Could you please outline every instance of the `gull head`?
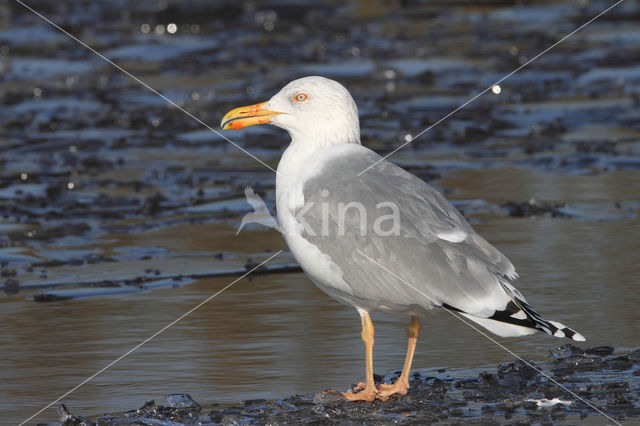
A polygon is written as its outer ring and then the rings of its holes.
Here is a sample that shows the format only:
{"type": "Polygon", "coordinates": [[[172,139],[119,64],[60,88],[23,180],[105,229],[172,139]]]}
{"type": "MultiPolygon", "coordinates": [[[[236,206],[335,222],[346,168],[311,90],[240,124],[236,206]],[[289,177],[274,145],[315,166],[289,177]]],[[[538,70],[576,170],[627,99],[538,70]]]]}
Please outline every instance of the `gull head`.
{"type": "Polygon", "coordinates": [[[292,81],[284,87],[268,101],[235,109],[227,113],[220,124],[223,129],[239,129],[258,124],[272,124],[288,131],[294,143],[311,144],[321,146],[349,143],[360,143],[360,133],[357,107],[349,92],[338,82],[319,76],[309,76],[292,81]]]}

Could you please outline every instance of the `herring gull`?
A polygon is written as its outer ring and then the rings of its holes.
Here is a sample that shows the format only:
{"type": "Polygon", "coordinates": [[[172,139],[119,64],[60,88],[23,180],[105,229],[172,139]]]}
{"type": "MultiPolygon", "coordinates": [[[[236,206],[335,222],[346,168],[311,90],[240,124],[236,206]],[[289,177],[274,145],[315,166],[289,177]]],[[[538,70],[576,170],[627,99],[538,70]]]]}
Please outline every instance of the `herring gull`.
{"type": "Polygon", "coordinates": [[[354,307],[360,315],[366,358],[366,381],[343,395],[350,400],[387,400],[391,395],[408,393],[411,364],[420,328],[419,318],[425,311],[438,307],[449,310],[475,322],[497,335],[504,337],[528,335],[540,331],[553,336],[583,341],[582,335],[558,322],[546,320],[529,305],[523,295],[511,284],[518,277],[513,264],[499,251],[474,231],[461,214],[435,189],[417,177],[361,145],[357,106],[348,91],[339,83],[323,77],[311,76],[292,81],[266,102],[235,109],[224,115],[222,129],[240,129],[252,125],[269,123],[287,130],[292,140],[284,152],[277,168],[276,191],[278,220],[284,237],[293,254],[311,280],[331,297],[354,307]],[[374,330],[369,313],[374,311],[411,315],[411,321],[407,327],[408,349],[402,373],[395,383],[375,385],[373,377],[373,356],[374,330]]]}

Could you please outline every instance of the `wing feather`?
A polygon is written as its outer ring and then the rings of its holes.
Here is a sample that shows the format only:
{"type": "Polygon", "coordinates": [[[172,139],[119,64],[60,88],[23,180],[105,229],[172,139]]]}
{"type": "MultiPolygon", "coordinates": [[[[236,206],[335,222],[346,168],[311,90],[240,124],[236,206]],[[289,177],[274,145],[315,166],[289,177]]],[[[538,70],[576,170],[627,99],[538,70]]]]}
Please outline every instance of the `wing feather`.
{"type": "Polygon", "coordinates": [[[358,173],[381,157],[367,148],[349,146],[335,156],[303,183],[305,206],[304,219],[311,227],[301,235],[329,256],[342,270],[344,279],[353,290],[354,295],[376,306],[416,306],[428,307],[445,304],[473,315],[489,317],[497,310],[504,309],[512,297],[504,291],[501,281],[506,277],[515,278],[515,269],[506,257],[476,233],[460,213],[435,189],[415,176],[385,160],[358,177],[358,173]],[[397,206],[397,232],[387,235],[394,223],[391,217],[393,210],[392,206],[397,206]]]}

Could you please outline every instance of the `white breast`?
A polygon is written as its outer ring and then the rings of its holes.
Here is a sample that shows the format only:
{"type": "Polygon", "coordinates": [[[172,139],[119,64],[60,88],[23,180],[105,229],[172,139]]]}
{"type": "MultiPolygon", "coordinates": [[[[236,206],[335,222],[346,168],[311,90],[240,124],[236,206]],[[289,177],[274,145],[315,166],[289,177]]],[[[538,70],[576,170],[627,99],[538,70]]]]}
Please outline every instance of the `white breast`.
{"type": "Polygon", "coordinates": [[[352,293],[351,287],[344,281],[342,272],[338,265],[334,263],[330,257],[302,237],[303,226],[295,217],[295,212],[303,206],[305,201],[303,190],[305,181],[320,171],[322,164],[331,157],[331,147],[317,149],[310,151],[303,144],[291,144],[284,153],[278,166],[278,173],[276,179],[276,199],[278,219],[283,235],[292,253],[303,269],[316,285],[331,296],[339,300],[350,303],[349,297],[352,293]]]}

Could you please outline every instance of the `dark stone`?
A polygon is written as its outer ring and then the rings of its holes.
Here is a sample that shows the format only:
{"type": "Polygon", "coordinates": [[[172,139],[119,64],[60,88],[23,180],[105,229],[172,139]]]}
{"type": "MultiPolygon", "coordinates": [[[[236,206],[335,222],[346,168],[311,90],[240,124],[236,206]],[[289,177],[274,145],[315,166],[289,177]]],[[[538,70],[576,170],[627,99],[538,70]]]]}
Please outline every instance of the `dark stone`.
{"type": "Polygon", "coordinates": [[[586,354],[602,356],[612,355],[614,348],[610,346],[597,346],[595,347],[591,347],[585,350],[586,354]]]}
{"type": "Polygon", "coordinates": [[[192,397],[187,393],[175,393],[166,395],[165,397],[170,407],[175,408],[181,408],[190,411],[200,412],[202,409],[201,405],[192,399],[192,397]]]}

